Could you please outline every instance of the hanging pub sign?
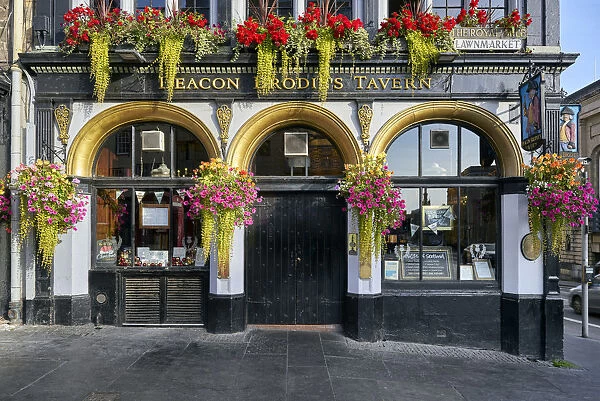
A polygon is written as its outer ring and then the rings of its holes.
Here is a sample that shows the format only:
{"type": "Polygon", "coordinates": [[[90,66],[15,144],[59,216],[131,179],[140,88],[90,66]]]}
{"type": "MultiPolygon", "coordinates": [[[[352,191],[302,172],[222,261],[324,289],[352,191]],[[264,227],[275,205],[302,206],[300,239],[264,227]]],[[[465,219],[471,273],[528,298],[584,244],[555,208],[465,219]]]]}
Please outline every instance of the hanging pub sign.
{"type": "Polygon", "coordinates": [[[521,84],[519,88],[520,101],[521,105],[521,148],[527,151],[534,151],[544,144],[543,134],[544,96],[543,86],[544,81],[543,77],[543,73],[540,72],[521,84]]]}
{"type": "Polygon", "coordinates": [[[578,142],[578,125],[581,106],[579,105],[561,105],[560,109],[559,136],[559,148],[560,152],[571,152],[576,153],[579,151],[578,142]]]}

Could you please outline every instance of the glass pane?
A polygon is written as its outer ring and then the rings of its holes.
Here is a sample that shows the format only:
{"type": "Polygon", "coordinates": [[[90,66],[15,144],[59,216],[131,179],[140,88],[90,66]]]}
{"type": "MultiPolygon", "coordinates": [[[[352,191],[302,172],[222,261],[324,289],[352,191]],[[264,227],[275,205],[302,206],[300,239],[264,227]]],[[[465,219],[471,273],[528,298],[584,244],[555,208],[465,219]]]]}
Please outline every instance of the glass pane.
{"type": "Polygon", "coordinates": [[[132,199],[130,190],[114,189],[98,189],[96,200],[96,264],[100,266],[104,265],[116,266],[127,266],[132,264],[131,245],[131,203],[132,199]]]}
{"type": "Polygon", "coordinates": [[[388,2],[388,12],[390,16],[394,12],[399,12],[402,8],[406,2],[405,0],[391,0],[389,1],[388,2]]]}
{"type": "Polygon", "coordinates": [[[194,169],[197,169],[201,162],[209,160],[207,152],[201,142],[191,133],[183,128],[173,127],[175,134],[175,168],[174,175],[178,177],[191,177],[194,169]]]}
{"type": "Polygon", "coordinates": [[[173,191],[173,197],[171,209],[171,227],[173,231],[171,251],[171,266],[204,266],[203,254],[203,250],[199,247],[201,243],[201,226],[200,221],[192,220],[187,216],[188,208],[183,205],[183,195],[181,189],[173,191]]]}
{"type": "Polygon", "coordinates": [[[320,133],[303,128],[286,130],[287,132],[306,133],[306,138],[308,142],[308,156],[296,155],[285,156],[285,132],[279,132],[266,139],[256,153],[251,168],[257,176],[339,176],[343,174],[344,164],[339,152],[333,143],[326,137],[320,133]]]}
{"type": "Polygon", "coordinates": [[[457,198],[457,188],[424,188],[423,193],[421,226],[423,230],[422,235],[422,274],[423,280],[444,280],[457,279],[457,247],[458,243],[457,198]]]}
{"type": "Polygon", "coordinates": [[[419,159],[418,142],[418,128],[415,127],[402,134],[396,138],[387,150],[387,163],[394,176],[418,176],[419,173],[418,168],[419,159]]]}
{"type": "Polygon", "coordinates": [[[422,176],[457,176],[457,171],[458,149],[457,145],[458,129],[456,125],[437,123],[439,124],[428,124],[422,126],[422,176]]]}
{"type": "Polygon", "coordinates": [[[131,177],[131,127],[127,127],[118,131],[107,139],[100,150],[96,164],[96,177],[131,177]]]}
{"type": "Polygon", "coordinates": [[[203,14],[206,19],[209,20],[210,14],[210,0],[180,0],[179,7],[181,11],[195,12],[203,14]]]}
{"type": "Polygon", "coordinates": [[[460,257],[460,280],[489,280],[496,279],[496,268],[497,264],[496,253],[497,224],[496,207],[496,188],[461,188],[460,205],[461,210],[460,219],[460,234],[462,251],[460,257]]]}
{"type": "MultiPolygon", "coordinates": [[[[267,7],[270,13],[284,17],[293,16],[292,1],[290,0],[281,0],[276,2],[275,6],[271,8],[270,6],[274,1],[266,1],[267,7]]],[[[260,19],[260,15],[262,15],[263,11],[259,9],[260,0],[248,0],[248,15],[260,19]]]]}
{"type": "Polygon", "coordinates": [[[168,265],[169,257],[169,238],[171,222],[171,192],[167,189],[155,189],[146,191],[135,191],[136,199],[136,210],[138,214],[136,219],[135,242],[136,247],[135,252],[136,260],[135,258],[136,266],[149,267],[163,267],[168,265]]]}
{"type": "Polygon", "coordinates": [[[413,252],[418,252],[419,242],[420,213],[419,188],[404,188],[402,191],[402,197],[405,201],[406,219],[401,227],[391,231],[386,237],[386,246],[384,258],[384,279],[388,281],[419,279],[419,264],[418,255],[413,252]],[[416,260],[413,255],[417,255],[416,260]]]}
{"type": "Polygon", "coordinates": [[[171,177],[171,151],[171,126],[166,124],[148,123],[135,126],[135,150],[136,164],[135,175],[145,177],[171,177]]]}
{"type": "Polygon", "coordinates": [[[494,150],[486,138],[482,137],[467,129],[461,128],[461,176],[498,176],[499,172],[496,163],[497,156],[494,150]]]}

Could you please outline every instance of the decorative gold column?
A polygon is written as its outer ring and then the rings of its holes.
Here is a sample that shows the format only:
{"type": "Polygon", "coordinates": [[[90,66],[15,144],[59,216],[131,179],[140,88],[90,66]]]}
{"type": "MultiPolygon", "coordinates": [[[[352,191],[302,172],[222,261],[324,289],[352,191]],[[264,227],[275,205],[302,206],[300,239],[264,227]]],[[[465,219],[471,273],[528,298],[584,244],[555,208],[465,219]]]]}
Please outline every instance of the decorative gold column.
{"type": "Polygon", "coordinates": [[[363,104],[358,110],[358,116],[361,128],[361,138],[363,145],[363,149],[368,152],[370,133],[370,126],[372,119],[373,115],[373,111],[371,107],[367,104],[363,104]]]}
{"type": "Polygon", "coordinates": [[[221,132],[220,134],[221,142],[221,149],[223,157],[225,159],[227,145],[228,141],[229,129],[232,118],[232,109],[226,105],[222,105],[217,109],[216,113],[221,132]]]}
{"type": "Polygon", "coordinates": [[[66,105],[62,104],[54,109],[54,113],[55,117],[59,130],[59,138],[64,147],[68,144],[69,136],[68,130],[71,119],[71,111],[66,105]]]}

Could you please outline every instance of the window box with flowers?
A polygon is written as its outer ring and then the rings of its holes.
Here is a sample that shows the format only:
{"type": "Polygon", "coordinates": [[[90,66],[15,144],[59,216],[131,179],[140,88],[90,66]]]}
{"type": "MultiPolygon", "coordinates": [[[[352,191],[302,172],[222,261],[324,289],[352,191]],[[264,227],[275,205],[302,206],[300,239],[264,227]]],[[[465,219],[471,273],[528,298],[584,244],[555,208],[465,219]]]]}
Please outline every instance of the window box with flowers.
{"type": "Polygon", "coordinates": [[[533,158],[531,166],[525,165],[525,176],[529,182],[527,189],[529,204],[529,222],[531,231],[539,236],[543,242],[544,247],[557,255],[565,242],[568,229],[581,226],[584,222],[584,217],[592,217],[593,213],[597,210],[598,200],[595,196],[593,187],[590,182],[581,183],[579,175],[583,167],[575,158],[564,158],[555,154],[544,154],[539,157],[533,158]]]}
{"type": "Polygon", "coordinates": [[[94,94],[99,102],[103,102],[110,80],[109,52],[113,46],[132,45],[139,53],[152,46],[158,46],[158,56],[159,76],[167,92],[167,100],[171,101],[175,82],[175,78],[180,61],[185,39],[190,37],[194,44],[194,51],[197,60],[218,50],[218,46],[224,42],[224,32],[218,27],[210,28],[203,15],[193,12],[176,12],[168,18],[161,10],[148,7],[134,15],[128,13],[117,8],[109,9],[101,6],[97,12],[85,6],[80,6],[68,11],[64,16],[64,25],[65,39],[60,46],[67,54],[85,45],[89,45],[90,75],[94,82],[94,94]]]}
{"type": "Polygon", "coordinates": [[[255,184],[251,173],[229,166],[220,159],[212,159],[208,162],[202,162],[198,170],[194,172],[195,185],[185,191],[184,205],[189,207],[188,216],[197,219],[201,219],[201,227],[202,247],[205,259],[209,255],[212,245],[217,252],[218,270],[218,278],[229,278],[229,262],[232,250],[233,237],[235,227],[241,227],[254,224],[252,216],[256,211],[253,203],[263,201],[258,195],[259,188],[255,184]]]}
{"type": "MultiPolygon", "coordinates": [[[[14,187],[19,197],[19,219],[20,225],[18,234],[19,244],[23,243],[31,232],[35,232],[36,244],[41,266],[47,269],[51,269],[55,249],[60,240],[59,236],[72,230],[76,230],[76,224],[84,219],[87,211],[86,207],[88,203],[87,197],[77,193],[76,186],[78,182],[77,178],[72,179],[65,174],[62,166],[48,161],[37,160],[33,165],[20,165],[7,176],[7,181],[10,176],[14,176],[14,187]]],[[[10,205],[10,198],[6,188],[6,182],[2,182],[0,198],[0,219],[4,221],[8,220],[10,205]]]]}
{"type": "Polygon", "coordinates": [[[237,26],[236,36],[238,44],[234,50],[234,61],[242,48],[256,47],[258,58],[256,84],[259,95],[266,95],[273,91],[277,67],[279,60],[281,75],[285,78],[289,72],[299,73],[301,63],[305,62],[310,52],[316,50],[318,57],[318,97],[321,102],[325,102],[331,82],[330,77],[331,62],[337,54],[343,57],[346,53],[354,59],[359,58],[363,60],[371,59],[373,48],[369,41],[369,36],[360,19],[351,20],[344,15],[330,12],[329,0],[317,5],[310,1],[305,13],[299,16],[297,21],[282,18],[266,13],[261,21],[250,18],[237,26]]]}
{"type": "Polygon", "coordinates": [[[393,54],[398,58],[404,51],[408,51],[408,62],[413,77],[421,78],[428,75],[432,64],[436,64],[441,52],[455,52],[450,33],[456,24],[456,20],[452,17],[441,18],[437,15],[429,12],[415,11],[407,4],[400,13],[394,12],[391,17],[385,19],[375,37],[375,46],[382,59],[390,48],[393,54]]]}
{"type": "Polygon", "coordinates": [[[357,219],[358,225],[358,248],[360,271],[360,278],[371,278],[371,260],[373,256],[380,256],[383,249],[384,242],[382,240],[389,232],[389,228],[396,229],[401,225],[405,218],[405,202],[401,198],[401,193],[399,189],[393,187],[391,180],[392,173],[386,165],[386,155],[382,153],[378,155],[363,154],[359,163],[345,166],[344,177],[338,184],[339,195],[346,199],[353,218],[357,219]]]}

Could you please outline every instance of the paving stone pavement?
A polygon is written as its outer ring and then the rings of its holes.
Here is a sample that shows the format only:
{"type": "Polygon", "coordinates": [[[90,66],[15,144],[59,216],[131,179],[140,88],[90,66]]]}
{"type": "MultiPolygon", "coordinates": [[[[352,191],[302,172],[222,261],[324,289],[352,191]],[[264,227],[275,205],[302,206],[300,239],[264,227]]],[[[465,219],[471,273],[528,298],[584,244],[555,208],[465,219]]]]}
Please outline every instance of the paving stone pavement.
{"type": "Polygon", "coordinates": [[[529,360],[500,352],[452,347],[392,342],[358,343],[337,332],[251,329],[243,333],[228,335],[209,334],[203,328],[155,328],[106,326],[98,330],[92,326],[18,326],[0,325],[0,399],[13,400],[107,401],[120,400],[287,400],[349,401],[432,400],[600,400],[600,373],[596,370],[555,368],[550,362],[529,360]]]}

